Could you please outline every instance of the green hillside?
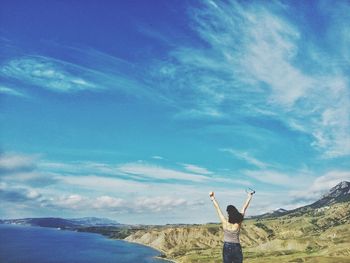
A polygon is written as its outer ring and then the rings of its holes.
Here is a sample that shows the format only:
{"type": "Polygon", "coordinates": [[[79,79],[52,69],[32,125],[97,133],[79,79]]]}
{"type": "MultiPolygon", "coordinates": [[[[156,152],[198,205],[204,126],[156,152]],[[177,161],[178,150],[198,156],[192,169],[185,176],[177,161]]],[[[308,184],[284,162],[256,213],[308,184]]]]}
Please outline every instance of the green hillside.
{"type": "MultiPolygon", "coordinates": [[[[350,201],[315,209],[309,208],[282,216],[273,218],[255,219],[245,220],[241,233],[241,239],[246,263],[300,262],[335,263],[350,263],[350,201]]],[[[140,243],[154,247],[164,252],[168,258],[174,259],[178,262],[222,262],[221,253],[223,236],[221,226],[217,224],[206,224],[208,225],[156,227],[137,231],[126,238],[128,241],[140,243]]]]}

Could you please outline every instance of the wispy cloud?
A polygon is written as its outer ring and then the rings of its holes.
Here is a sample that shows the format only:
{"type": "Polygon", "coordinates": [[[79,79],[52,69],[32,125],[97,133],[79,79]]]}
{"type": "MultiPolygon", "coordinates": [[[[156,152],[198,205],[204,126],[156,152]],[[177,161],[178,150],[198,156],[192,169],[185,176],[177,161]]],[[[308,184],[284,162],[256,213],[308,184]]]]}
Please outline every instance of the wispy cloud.
{"type": "Polygon", "coordinates": [[[26,171],[30,171],[34,169],[36,165],[35,166],[35,162],[38,157],[38,156],[20,154],[16,153],[1,153],[0,156],[0,174],[5,174],[15,172],[26,171]]]}
{"type": "Polygon", "coordinates": [[[51,58],[39,56],[29,56],[25,57],[15,58],[8,61],[1,67],[1,72],[4,76],[21,80],[26,83],[58,92],[71,92],[83,90],[92,90],[101,88],[86,78],[79,76],[86,75],[87,71],[76,65],[59,60],[51,58]]]}
{"type": "Polygon", "coordinates": [[[50,195],[44,196],[33,190],[29,190],[24,188],[4,189],[4,187],[0,186],[0,196],[3,201],[12,202],[14,206],[19,202],[28,207],[32,207],[38,205],[43,208],[47,208],[57,210],[80,211],[80,213],[88,213],[92,210],[100,212],[104,212],[109,214],[132,213],[153,213],[169,211],[176,209],[180,207],[183,209],[188,206],[203,205],[203,202],[189,202],[182,198],[166,196],[151,197],[140,197],[136,199],[128,200],[111,196],[105,195],[94,197],[83,196],[79,194],[61,195],[50,195]]]}
{"type": "Polygon", "coordinates": [[[0,94],[11,95],[11,96],[22,97],[26,97],[26,95],[24,93],[13,88],[8,87],[3,85],[0,85],[0,94]]]}
{"type": "MultiPolygon", "coordinates": [[[[76,193],[68,194],[55,191],[46,191],[33,189],[27,186],[12,186],[4,182],[0,183],[0,199],[4,202],[10,202],[15,208],[18,204],[22,207],[34,209],[36,207],[46,208],[55,210],[78,211],[86,213],[93,211],[106,212],[110,214],[119,213],[154,213],[173,210],[181,207],[183,210],[185,207],[203,205],[203,202],[197,199],[188,201],[184,198],[180,198],[164,191],[163,193],[155,193],[153,190],[151,195],[145,191],[141,191],[136,197],[124,196],[124,198],[116,197],[116,195],[126,194],[117,190],[121,188],[121,181],[117,179],[102,179],[102,181],[97,178],[88,177],[87,182],[93,180],[93,183],[98,189],[100,181],[110,186],[114,187],[114,195],[84,195],[76,193]],[[104,180],[109,180],[109,182],[104,182],[104,180]]],[[[143,187],[141,183],[129,182],[123,182],[131,186],[137,184],[143,187]]],[[[79,179],[76,183],[83,186],[86,182],[79,179]]],[[[71,177],[73,183],[76,178],[71,177]]],[[[64,178],[69,182],[70,178],[64,178]]],[[[136,189],[141,190],[138,186],[136,189]]]]}
{"type": "Polygon", "coordinates": [[[0,186],[0,198],[2,201],[13,202],[18,202],[35,201],[39,200],[41,198],[41,194],[40,194],[35,190],[25,187],[14,186],[10,186],[7,184],[1,181],[0,186]]]}
{"type": "Polygon", "coordinates": [[[138,162],[134,163],[129,163],[121,165],[118,168],[119,171],[125,173],[138,176],[152,178],[152,179],[169,180],[171,179],[188,181],[199,182],[208,180],[208,177],[195,173],[189,173],[171,169],[165,168],[160,166],[152,165],[145,163],[138,162]]]}
{"type": "Polygon", "coordinates": [[[9,170],[11,168],[12,173],[7,172],[2,178],[0,198],[6,205],[23,210],[34,211],[38,209],[47,213],[75,213],[86,214],[97,213],[113,216],[144,214],[150,215],[161,212],[168,213],[184,218],[181,214],[185,211],[191,211],[209,203],[204,202],[208,199],[208,192],[214,188],[224,194],[231,192],[236,188],[247,185],[248,181],[218,176],[204,167],[191,164],[174,164],[171,168],[140,161],[131,163],[111,164],[96,162],[76,162],[68,163],[47,161],[41,158],[22,154],[11,155],[5,154],[0,163],[9,170]],[[29,165],[29,170],[18,169],[29,165]],[[220,185],[225,182],[225,186],[220,185]]]}
{"type": "Polygon", "coordinates": [[[134,208],[135,206],[138,212],[152,211],[157,212],[168,211],[172,211],[175,209],[184,209],[188,206],[193,206],[198,204],[203,205],[203,203],[201,202],[190,202],[185,199],[186,198],[168,197],[164,197],[158,196],[160,197],[152,198],[140,198],[135,201],[135,203],[134,208]]]}
{"type": "MultiPolygon", "coordinates": [[[[278,3],[263,5],[257,2],[243,4],[236,1],[220,2],[205,1],[198,7],[189,10],[193,29],[206,45],[197,44],[177,47],[170,52],[168,60],[160,62],[155,68],[153,75],[162,83],[163,93],[168,96],[172,96],[182,108],[176,116],[183,118],[219,118],[231,116],[242,119],[246,116],[267,117],[281,121],[292,130],[297,130],[312,137],[311,146],[319,150],[324,157],[331,158],[350,154],[350,119],[349,78],[345,73],[347,65],[343,63],[335,63],[331,57],[335,55],[340,57],[336,48],[324,50],[321,43],[316,42],[314,36],[309,36],[301,21],[291,19],[288,15],[289,7],[278,3]],[[325,56],[315,56],[318,52],[325,56]],[[305,63],[311,67],[305,67],[305,63]]],[[[327,28],[333,32],[343,32],[332,34],[332,44],[337,38],[345,53],[349,53],[346,36],[347,28],[344,23],[332,23],[333,20],[340,20],[334,15],[327,28]]],[[[340,21],[348,21],[342,10],[350,8],[346,3],[331,8],[334,13],[342,15],[340,21]]]]}
{"type": "Polygon", "coordinates": [[[176,119],[202,119],[209,118],[209,119],[213,118],[217,119],[221,119],[226,117],[226,114],[218,109],[210,105],[206,106],[201,105],[201,107],[197,109],[180,109],[179,112],[174,115],[175,120],[176,119]]]}
{"type": "MultiPolygon", "coordinates": [[[[9,57],[0,64],[0,75],[6,79],[17,82],[22,85],[27,85],[45,89],[55,92],[62,93],[73,93],[85,91],[91,91],[98,92],[107,91],[111,92],[115,91],[124,93],[138,97],[144,97],[158,101],[163,99],[158,93],[150,90],[143,80],[142,74],[142,70],[134,65],[123,60],[105,53],[90,48],[82,47],[72,47],[50,43],[57,49],[63,52],[67,53],[67,58],[63,59],[45,55],[22,55],[23,51],[16,56],[9,57]]],[[[9,49],[15,49],[15,46],[9,49]]]]}
{"type": "MultiPolygon", "coordinates": [[[[201,167],[190,165],[181,165],[190,172],[181,171],[181,167],[177,168],[169,168],[159,165],[142,161],[117,164],[110,164],[94,162],[84,162],[66,163],[42,161],[38,166],[41,170],[70,175],[84,175],[88,174],[102,176],[114,176],[120,178],[136,180],[161,180],[165,181],[170,180],[179,180],[191,182],[201,182],[210,179],[205,175],[212,174],[206,169],[201,167]]],[[[155,158],[153,159],[159,160],[159,158],[155,158]]]]}
{"type": "Polygon", "coordinates": [[[245,151],[240,151],[232,149],[221,149],[221,151],[230,153],[231,154],[235,157],[259,168],[263,169],[268,167],[271,166],[270,164],[263,162],[255,158],[245,151]]]}
{"type": "Polygon", "coordinates": [[[163,160],[164,158],[165,157],[155,155],[155,156],[150,157],[153,159],[159,160],[163,160]]]}
{"type": "MultiPolygon", "coordinates": [[[[60,179],[75,175],[77,180],[83,180],[82,176],[89,176],[96,179],[96,182],[99,176],[100,180],[110,178],[116,178],[127,181],[134,181],[143,184],[151,183],[155,184],[160,183],[164,186],[167,183],[178,184],[180,185],[189,183],[193,184],[204,183],[210,183],[215,184],[220,183],[224,183],[244,185],[250,185],[250,181],[239,179],[225,173],[211,171],[204,167],[196,165],[180,163],[175,165],[169,166],[162,165],[144,161],[140,161],[125,163],[112,163],[114,164],[95,162],[74,162],[66,163],[43,160],[37,164],[39,170],[46,174],[65,175],[60,179]]],[[[159,160],[159,158],[155,158],[155,160],[159,160]]],[[[168,159],[167,163],[171,161],[168,159]]]]}
{"type": "MultiPolygon", "coordinates": [[[[226,171],[226,177],[218,176],[206,168],[191,164],[179,164],[178,169],[164,167],[144,162],[113,164],[86,162],[64,163],[48,161],[22,154],[6,154],[0,162],[3,167],[17,172],[11,174],[7,173],[3,176],[0,185],[0,197],[1,201],[14,207],[31,210],[38,208],[55,213],[72,213],[91,214],[92,211],[111,216],[133,215],[167,213],[184,218],[183,211],[192,212],[204,206],[209,206],[208,199],[208,192],[212,190],[216,191],[220,200],[226,203],[242,204],[245,198],[244,187],[249,186],[257,187],[259,197],[252,207],[251,214],[262,213],[279,207],[290,208],[306,204],[319,198],[323,192],[343,180],[350,180],[348,171],[331,171],[318,178],[311,173],[300,171],[296,174],[291,174],[269,169],[239,171],[247,178],[241,178],[227,176],[230,171],[226,171]],[[271,188],[271,192],[262,187],[261,183],[271,188]],[[21,167],[32,167],[28,170],[18,169],[21,167]],[[54,180],[44,185],[43,180],[54,180]],[[279,201],[275,200],[276,196],[280,196],[279,201]],[[41,183],[32,183],[36,179],[41,183]]],[[[193,215],[192,220],[204,220],[193,215]]]]}
{"type": "Polygon", "coordinates": [[[197,174],[208,175],[212,174],[212,172],[207,169],[206,168],[191,164],[183,164],[184,167],[187,171],[192,172],[197,174]]]}
{"type": "Polygon", "coordinates": [[[290,191],[295,190],[308,188],[308,185],[312,184],[316,177],[315,175],[307,171],[302,170],[296,171],[292,173],[288,172],[285,172],[273,169],[262,169],[260,170],[246,170],[242,171],[245,175],[267,185],[274,186],[278,188],[290,191]]]}
{"type": "Polygon", "coordinates": [[[0,175],[3,181],[10,182],[16,185],[27,185],[33,187],[43,187],[54,184],[58,183],[57,174],[50,172],[41,171],[37,165],[40,160],[40,155],[27,155],[16,153],[4,153],[0,155],[0,175]]]}

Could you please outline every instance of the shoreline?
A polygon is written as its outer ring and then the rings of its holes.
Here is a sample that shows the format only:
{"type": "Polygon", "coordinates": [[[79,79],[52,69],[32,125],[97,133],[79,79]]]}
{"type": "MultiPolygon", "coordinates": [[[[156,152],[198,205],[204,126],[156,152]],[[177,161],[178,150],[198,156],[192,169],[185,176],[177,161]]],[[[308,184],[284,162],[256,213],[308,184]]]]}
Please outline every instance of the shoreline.
{"type": "MultiPolygon", "coordinates": [[[[144,244],[139,242],[124,240],[125,239],[117,239],[120,240],[131,243],[142,245],[153,249],[159,251],[165,255],[167,256],[166,252],[162,250],[149,245],[144,244]]],[[[169,262],[178,263],[178,262],[174,260],[176,259],[164,258],[160,256],[156,256],[153,258],[156,258],[164,260],[169,262]]]]}

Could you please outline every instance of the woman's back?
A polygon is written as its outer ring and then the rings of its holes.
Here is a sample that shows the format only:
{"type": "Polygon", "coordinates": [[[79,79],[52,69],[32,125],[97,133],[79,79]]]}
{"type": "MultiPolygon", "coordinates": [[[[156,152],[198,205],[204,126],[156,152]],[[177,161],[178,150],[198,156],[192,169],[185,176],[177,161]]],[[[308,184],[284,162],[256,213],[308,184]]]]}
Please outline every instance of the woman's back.
{"type": "Polygon", "coordinates": [[[239,235],[240,233],[240,224],[232,224],[228,222],[224,224],[223,223],[224,238],[224,242],[236,243],[240,243],[239,235]]]}

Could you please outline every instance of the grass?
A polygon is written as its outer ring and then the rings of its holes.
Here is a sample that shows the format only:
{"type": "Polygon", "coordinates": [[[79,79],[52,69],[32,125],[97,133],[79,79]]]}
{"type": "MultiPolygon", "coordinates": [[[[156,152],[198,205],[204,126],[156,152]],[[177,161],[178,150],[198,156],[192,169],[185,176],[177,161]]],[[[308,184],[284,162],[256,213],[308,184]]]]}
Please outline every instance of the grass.
{"type": "MultiPolygon", "coordinates": [[[[255,219],[245,220],[241,233],[241,240],[244,256],[244,263],[279,263],[283,262],[340,263],[350,263],[350,202],[336,204],[321,210],[310,209],[305,211],[274,218],[255,219]]],[[[130,236],[130,241],[138,242],[155,247],[166,253],[167,257],[175,260],[180,263],[211,263],[222,262],[222,246],[223,232],[220,224],[208,224],[204,225],[157,227],[136,232],[130,236]]]]}

